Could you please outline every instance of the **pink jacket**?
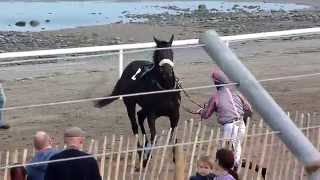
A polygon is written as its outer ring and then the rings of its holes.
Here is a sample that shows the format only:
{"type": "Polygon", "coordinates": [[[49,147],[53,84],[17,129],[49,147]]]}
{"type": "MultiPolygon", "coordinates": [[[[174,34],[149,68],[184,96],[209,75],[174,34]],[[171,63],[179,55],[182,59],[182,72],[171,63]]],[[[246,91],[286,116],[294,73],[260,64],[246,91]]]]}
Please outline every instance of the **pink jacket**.
{"type": "MultiPolygon", "coordinates": [[[[201,118],[206,119],[207,119],[214,113],[212,112],[217,112],[218,120],[219,123],[222,124],[230,123],[243,117],[244,113],[247,112],[252,112],[252,109],[250,105],[241,94],[232,91],[228,86],[218,87],[217,93],[212,96],[209,100],[207,105],[206,108],[201,111],[201,118]]],[[[220,85],[223,84],[228,83],[228,79],[223,73],[218,71],[214,71],[212,75],[212,77],[216,85],[220,85]]]]}
{"type": "Polygon", "coordinates": [[[233,92],[228,88],[224,87],[222,87],[222,88],[218,90],[216,94],[211,97],[210,98],[206,107],[202,112],[201,110],[201,118],[206,119],[207,119],[214,113],[212,112],[217,112],[218,120],[219,123],[222,124],[230,123],[236,120],[237,120],[243,116],[245,112],[252,112],[252,109],[250,105],[243,97],[243,96],[237,93],[233,92]]]}

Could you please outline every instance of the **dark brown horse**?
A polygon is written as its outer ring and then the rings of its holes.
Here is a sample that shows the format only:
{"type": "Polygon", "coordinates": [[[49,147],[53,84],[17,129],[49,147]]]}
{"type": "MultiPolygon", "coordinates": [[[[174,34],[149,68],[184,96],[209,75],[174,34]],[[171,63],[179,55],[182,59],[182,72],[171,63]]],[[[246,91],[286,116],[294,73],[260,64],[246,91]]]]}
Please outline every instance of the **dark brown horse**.
{"type": "MultiPolygon", "coordinates": [[[[173,34],[169,41],[161,41],[155,38],[154,39],[158,49],[154,51],[153,58],[153,62],[147,61],[133,61],[125,68],[121,77],[117,82],[110,96],[146,92],[176,89],[177,87],[175,73],[174,74],[173,52],[170,48],[174,39],[173,34]]],[[[179,122],[179,112],[181,97],[179,92],[175,92],[171,93],[154,94],[139,96],[123,97],[123,98],[131,124],[133,133],[134,135],[138,134],[138,126],[136,116],[137,115],[140,128],[142,133],[146,134],[144,126],[144,120],[147,119],[148,124],[151,134],[151,142],[153,142],[156,132],[155,121],[158,117],[163,116],[169,117],[172,130],[173,132],[179,122]],[[136,107],[137,103],[142,109],[136,113],[136,107]]],[[[97,102],[95,106],[100,108],[109,104],[118,98],[114,98],[112,99],[104,99],[97,102]]]]}

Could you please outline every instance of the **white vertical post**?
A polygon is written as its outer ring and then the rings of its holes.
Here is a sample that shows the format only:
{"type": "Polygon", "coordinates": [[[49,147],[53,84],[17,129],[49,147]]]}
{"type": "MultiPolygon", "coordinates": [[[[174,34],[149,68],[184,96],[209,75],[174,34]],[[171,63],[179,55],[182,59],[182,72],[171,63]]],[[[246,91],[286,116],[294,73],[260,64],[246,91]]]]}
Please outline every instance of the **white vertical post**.
{"type": "Polygon", "coordinates": [[[123,49],[119,49],[119,79],[121,77],[123,70],[123,49]]]}
{"type": "MultiPolygon", "coordinates": [[[[238,58],[225,44],[214,30],[208,30],[201,38],[199,42],[205,44],[204,48],[210,56],[228,76],[232,80],[239,83],[239,89],[247,98],[251,102],[255,108],[262,116],[268,125],[275,131],[280,131],[279,137],[299,160],[300,160],[308,167],[320,161],[320,155],[318,151],[300,130],[296,127],[294,123],[261,85],[246,67],[241,62],[238,58]]],[[[312,180],[320,179],[320,173],[319,166],[317,166],[316,171],[309,173],[309,179],[312,180]]]]}
{"type": "Polygon", "coordinates": [[[229,47],[229,42],[230,41],[226,40],[224,41],[227,47],[229,47]]]}

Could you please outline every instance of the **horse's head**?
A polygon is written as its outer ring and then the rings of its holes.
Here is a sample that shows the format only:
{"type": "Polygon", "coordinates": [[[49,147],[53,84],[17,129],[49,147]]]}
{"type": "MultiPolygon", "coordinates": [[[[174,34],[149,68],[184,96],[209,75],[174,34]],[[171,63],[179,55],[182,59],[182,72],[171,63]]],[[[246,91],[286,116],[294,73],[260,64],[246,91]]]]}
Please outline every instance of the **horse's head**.
{"type": "Polygon", "coordinates": [[[161,41],[154,37],[154,40],[157,46],[155,47],[160,48],[164,48],[162,49],[158,49],[154,51],[153,59],[155,66],[155,70],[159,73],[159,77],[161,81],[161,84],[165,89],[174,88],[175,82],[175,78],[173,69],[174,65],[173,60],[173,52],[171,48],[170,48],[172,44],[174,38],[173,34],[169,41],[161,41]]]}

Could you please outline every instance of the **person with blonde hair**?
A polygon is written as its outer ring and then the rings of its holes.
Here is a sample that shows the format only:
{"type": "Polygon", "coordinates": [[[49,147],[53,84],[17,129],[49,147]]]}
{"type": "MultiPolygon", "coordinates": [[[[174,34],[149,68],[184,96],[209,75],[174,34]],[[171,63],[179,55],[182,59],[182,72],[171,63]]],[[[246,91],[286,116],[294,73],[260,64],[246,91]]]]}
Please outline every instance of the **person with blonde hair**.
{"type": "Polygon", "coordinates": [[[195,176],[190,177],[190,180],[214,180],[215,176],[212,172],[214,167],[214,164],[212,160],[209,156],[201,156],[197,162],[197,171],[195,176]]]}

